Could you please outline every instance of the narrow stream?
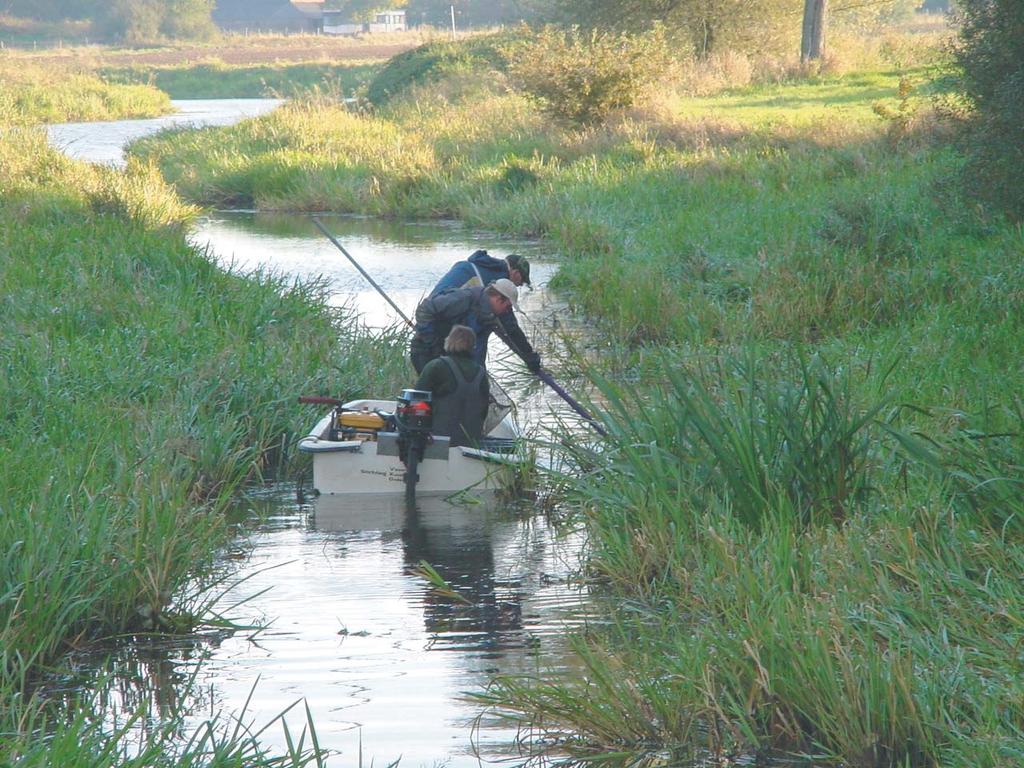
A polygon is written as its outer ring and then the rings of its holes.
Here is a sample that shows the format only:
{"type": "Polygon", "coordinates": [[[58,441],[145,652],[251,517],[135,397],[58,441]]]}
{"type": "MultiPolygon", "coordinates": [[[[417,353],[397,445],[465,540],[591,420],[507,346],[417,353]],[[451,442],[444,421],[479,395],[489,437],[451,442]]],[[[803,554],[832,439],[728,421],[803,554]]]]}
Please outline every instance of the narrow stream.
{"type": "MultiPolygon", "coordinates": [[[[484,503],[468,508],[428,500],[412,519],[403,512],[399,499],[370,498],[298,502],[292,485],[254,491],[241,500],[249,514],[235,546],[223,556],[235,576],[221,603],[230,619],[259,629],[215,635],[206,641],[152,652],[134,648],[108,661],[102,672],[109,675],[99,693],[112,724],[141,702],[148,702],[152,713],[144,728],[157,727],[172,711],[185,712],[192,727],[219,711],[259,727],[299,700],[309,708],[320,745],[340,754],[330,765],[468,766],[515,756],[514,731],[480,716],[480,708],[464,694],[482,691],[494,674],[523,673],[561,664],[566,629],[584,620],[585,593],[573,579],[583,543],[576,537],[558,537],[538,510],[484,503]],[[433,566],[467,602],[437,594],[414,570],[423,560],[433,566]]],[[[407,314],[451,264],[481,247],[500,257],[516,251],[530,257],[534,289],[523,294],[521,323],[544,357],[547,350],[545,329],[562,308],[545,287],[556,265],[540,244],[509,241],[449,224],[421,224],[335,216],[323,220],[407,314]]],[[[191,237],[223,266],[241,272],[265,269],[301,279],[321,277],[329,282],[332,303],[353,306],[368,326],[384,327],[399,319],[307,217],[235,212],[213,212],[199,222],[191,237]]],[[[527,427],[562,409],[558,400],[521,376],[509,387],[527,427]]],[[[111,163],[106,126],[76,126],[75,155],[111,163]]],[[[518,365],[495,338],[491,366],[498,381],[518,365]]],[[[307,716],[301,703],[285,717],[293,736],[302,732],[307,716]]],[[[285,747],[284,729],[274,724],[259,739],[269,747],[285,747]]],[[[231,122],[214,110],[218,123],[231,122]]]]}
{"type": "Polygon", "coordinates": [[[176,111],[169,115],[148,119],[56,124],[47,127],[50,142],[71,157],[88,162],[124,166],[123,148],[131,141],[169,128],[190,126],[229,125],[244,119],[268,113],[283,102],[275,99],[217,99],[213,100],[173,100],[172,104],[176,111]]]}

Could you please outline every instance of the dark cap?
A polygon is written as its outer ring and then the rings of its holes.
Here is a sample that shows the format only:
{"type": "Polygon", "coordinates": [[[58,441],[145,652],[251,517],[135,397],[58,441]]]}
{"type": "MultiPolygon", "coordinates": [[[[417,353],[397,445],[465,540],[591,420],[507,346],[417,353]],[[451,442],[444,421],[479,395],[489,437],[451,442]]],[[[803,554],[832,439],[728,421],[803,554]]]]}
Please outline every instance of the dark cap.
{"type": "Polygon", "coordinates": [[[530,266],[527,259],[517,254],[510,254],[506,259],[510,270],[517,270],[521,273],[524,283],[532,288],[530,280],[530,266]]]}

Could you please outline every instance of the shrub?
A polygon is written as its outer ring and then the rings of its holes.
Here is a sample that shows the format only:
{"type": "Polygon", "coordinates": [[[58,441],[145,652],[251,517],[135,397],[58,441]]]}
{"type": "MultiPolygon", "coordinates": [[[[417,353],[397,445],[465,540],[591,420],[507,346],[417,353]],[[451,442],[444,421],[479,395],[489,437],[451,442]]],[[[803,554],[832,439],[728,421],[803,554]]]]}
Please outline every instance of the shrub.
{"type": "Polygon", "coordinates": [[[209,39],[215,36],[216,32],[211,16],[213,0],[170,0],[165,4],[166,10],[161,25],[161,32],[170,38],[185,39],[209,39]]]}
{"type": "Polygon", "coordinates": [[[567,31],[548,27],[531,39],[514,43],[507,48],[509,71],[516,85],[539,100],[544,111],[555,119],[578,125],[588,125],[602,122],[614,111],[632,106],[640,100],[650,86],[663,75],[671,60],[667,43],[660,30],[641,35],[593,31],[583,32],[576,28],[567,31]]]}
{"type": "Polygon", "coordinates": [[[1019,182],[1024,170],[1024,4],[1017,0],[962,0],[959,4],[962,25],[955,53],[963,72],[963,89],[972,109],[967,145],[969,161],[966,167],[968,185],[981,197],[997,204],[1015,218],[1024,218],[1024,187],[1019,182]]]}
{"type": "Polygon", "coordinates": [[[99,30],[111,38],[135,44],[157,40],[164,36],[175,38],[210,38],[214,32],[211,16],[212,3],[208,0],[114,0],[99,13],[99,30]]]}

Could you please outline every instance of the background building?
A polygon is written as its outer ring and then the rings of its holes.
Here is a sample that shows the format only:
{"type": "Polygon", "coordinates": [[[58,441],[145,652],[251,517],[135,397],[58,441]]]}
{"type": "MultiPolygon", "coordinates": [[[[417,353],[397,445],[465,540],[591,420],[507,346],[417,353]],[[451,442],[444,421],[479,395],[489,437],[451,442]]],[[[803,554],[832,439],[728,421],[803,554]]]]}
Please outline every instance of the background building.
{"type": "Polygon", "coordinates": [[[323,23],[323,0],[292,2],[288,0],[216,0],[212,16],[214,23],[224,31],[316,32],[321,30],[323,23]]]}

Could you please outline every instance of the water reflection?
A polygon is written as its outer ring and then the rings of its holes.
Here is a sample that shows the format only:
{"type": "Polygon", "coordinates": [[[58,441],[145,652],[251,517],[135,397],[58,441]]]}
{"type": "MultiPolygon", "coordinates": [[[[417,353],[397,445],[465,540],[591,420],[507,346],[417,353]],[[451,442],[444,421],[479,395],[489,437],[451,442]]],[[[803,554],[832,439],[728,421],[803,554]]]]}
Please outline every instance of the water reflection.
{"type": "Polygon", "coordinates": [[[474,647],[500,658],[502,648],[520,644],[519,632],[522,628],[522,598],[516,581],[498,586],[492,544],[488,537],[471,528],[471,535],[463,536],[448,531],[432,529],[423,523],[423,512],[410,514],[402,531],[407,572],[423,562],[430,564],[444,580],[455,587],[457,597],[435,590],[426,594],[423,607],[425,628],[441,641],[431,646],[445,648],[453,644],[458,648],[474,647]]]}
{"type": "MultiPolygon", "coordinates": [[[[371,327],[382,327],[402,322],[400,318],[326,237],[318,230],[308,216],[234,211],[213,213],[199,221],[191,237],[194,243],[208,248],[221,265],[245,273],[265,269],[299,279],[325,278],[331,290],[333,304],[353,306],[371,327]]],[[[502,258],[512,251],[513,245],[494,233],[472,231],[453,223],[435,222],[421,223],[348,216],[323,215],[320,219],[405,314],[411,317],[417,304],[456,261],[465,259],[478,248],[502,258]]],[[[532,279],[539,290],[522,292],[522,316],[526,325],[544,316],[543,289],[557,266],[539,243],[516,242],[513,249],[530,257],[532,279]]]]}
{"type": "MultiPolygon", "coordinates": [[[[485,503],[470,508],[423,499],[417,515],[406,518],[399,499],[346,499],[342,505],[321,498],[314,507],[294,503],[289,492],[248,497],[256,520],[240,527],[241,562],[229,562],[241,579],[220,602],[236,621],[261,628],[168,647],[133,643],[102,664],[83,660],[81,678],[64,681],[58,696],[74,697],[84,690],[98,691],[95,707],[112,729],[139,707],[149,713],[135,731],[140,742],[184,712],[183,738],[215,713],[244,714],[245,722],[263,726],[302,698],[308,706],[321,745],[341,753],[340,765],[385,765],[401,757],[401,766],[478,766],[477,751],[489,758],[508,756],[515,734],[490,721],[478,721],[478,709],[463,693],[480,689],[497,673],[526,673],[559,666],[566,630],[582,620],[582,593],[571,581],[582,544],[577,537],[558,538],[540,513],[513,513],[485,503]],[[421,561],[428,561],[469,603],[435,591],[413,571],[421,561]]],[[[407,314],[452,264],[481,247],[500,257],[514,250],[530,257],[535,288],[522,294],[520,324],[546,359],[553,357],[556,321],[565,319],[565,307],[545,288],[556,264],[541,244],[516,242],[446,223],[417,224],[352,217],[324,217],[328,226],[407,314]]],[[[369,326],[394,325],[399,319],[307,217],[219,211],[200,221],[191,238],[223,265],[242,272],[267,269],[294,279],[326,279],[335,305],[354,305],[369,326]]],[[[124,141],[167,126],[164,120],[51,127],[51,137],[70,154],[97,162],[119,162],[124,141]]],[[[560,401],[523,374],[521,366],[495,340],[489,366],[518,401],[521,421],[529,426],[564,408],[560,401]]],[[[213,112],[205,117],[184,112],[169,121],[234,122],[245,114],[206,103],[194,108],[213,112]]],[[[269,749],[286,747],[282,730],[272,726],[259,739],[269,749]]],[[[301,709],[285,717],[294,735],[307,724],[301,709]]]]}
{"type": "MultiPolygon", "coordinates": [[[[585,621],[583,588],[575,582],[581,541],[557,535],[541,518],[497,505],[492,499],[466,507],[439,499],[419,499],[417,513],[405,514],[401,497],[321,498],[311,505],[298,504],[277,491],[247,499],[256,517],[246,525],[250,553],[243,563],[224,561],[239,577],[224,598],[231,619],[260,626],[235,632],[213,631],[201,636],[170,641],[135,638],[101,658],[84,655],[75,661],[79,674],[47,685],[46,695],[54,704],[75,702],[113,732],[139,711],[144,714],[128,731],[127,752],[138,753],[158,734],[182,743],[213,717],[226,727],[235,716],[256,732],[301,700],[283,719],[294,736],[306,728],[308,705],[320,745],[340,755],[335,765],[387,765],[401,757],[401,766],[477,766],[481,760],[521,759],[514,745],[515,733],[498,721],[486,719],[464,693],[481,690],[495,674],[529,673],[559,667],[566,629],[585,621]],[[438,592],[416,571],[423,560],[435,568],[461,597],[438,592]]],[[[287,746],[283,729],[275,724],[259,735],[260,746],[282,752],[287,746]]]]}
{"type": "MultiPolygon", "coordinates": [[[[322,498],[309,508],[268,498],[270,517],[248,536],[252,552],[244,569],[249,576],[225,601],[260,595],[242,611],[257,608],[268,626],[256,635],[227,637],[200,668],[197,683],[215,693],[208,706],[230,710],[244,700],[258,677],[259,683],[248,715],[264,723],[301,696],[309,705],[321,744],[352,758],[359,752],[383,765],[401,757],[403,765],[477,765],[476,753],[506,757],[515,734],[495,723],[477,722],[478,710],[463,694],[484,687],[494,673],[534,672],[541,652],[547,664],[558,664],[566,625],[581,621],[581,591],[570,579],[576,569],[580,541],[558,538],[542,518],[515,513],[490,504],[454,505],[439,499],[420,499],[416,515],[405,515],[401,498],[376,497],[322,498]],[[430,563],[468,603],[437,592],[413,571],[424,560],[430,563]]],[[[270,746],[281,736],[271,729],[261,740],[270,746]]],[[[292,729],[302,728],[303,716],[288,717],[292,729]]]]}

